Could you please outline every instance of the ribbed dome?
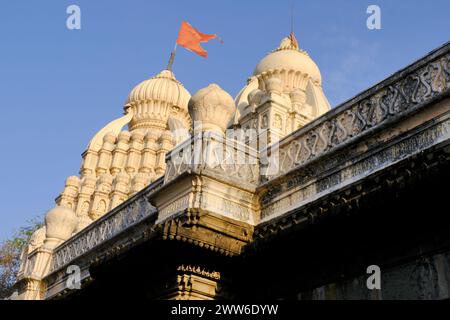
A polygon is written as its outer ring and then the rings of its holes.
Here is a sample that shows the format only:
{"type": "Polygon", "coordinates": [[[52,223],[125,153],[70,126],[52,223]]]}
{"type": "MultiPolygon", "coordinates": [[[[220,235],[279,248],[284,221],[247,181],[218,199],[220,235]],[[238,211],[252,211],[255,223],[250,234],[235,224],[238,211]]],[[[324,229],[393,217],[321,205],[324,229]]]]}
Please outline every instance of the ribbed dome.
{"type": "Polygon", "coordinates": [[[141,129],[158,128],[162,130],[166,129],[169,117],[177,117],[186,126],[190,125],[190,121],[188,113],[188,103],[190,99],[190,94],[176,78],[172,72],[168,70],[164,70],[153,78],[143,81],[132,90],[128,97],[125,107],[133,109],[133,117],[129,124],[130,130],[141,129]]]}
{"type": "Polygon", "coordinates": [[[162,101],[167,102],[173,105],[187,110],[190,94],[178,80],[177,80],[172,72],[168,70],[164,70],[156,76],[142,82],[135,87],[130,93],[126,102],[127,105],[139,102],[152,101],[162,101]]]}
{"type": "Polygon", "coordinates": [[[315,84],[321,84],[321,74],[318,67],[305,51],[299,49],[298,45],[293,35],[284,38],[281,42],[279,47],[273,51],[260,61],[254,71],[255,76],[261,75],[265,73],[272,73],[299,74],[310,77],[315,84]]]}

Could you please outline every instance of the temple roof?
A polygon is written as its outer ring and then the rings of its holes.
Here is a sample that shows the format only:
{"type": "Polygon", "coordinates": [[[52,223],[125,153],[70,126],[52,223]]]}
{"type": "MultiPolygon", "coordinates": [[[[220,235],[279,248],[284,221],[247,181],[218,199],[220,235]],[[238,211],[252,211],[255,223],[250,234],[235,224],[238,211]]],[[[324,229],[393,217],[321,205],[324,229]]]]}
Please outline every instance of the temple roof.
{"type": "Polygon", "coordinates": [[[153,100],[169,102],[178,107],[187,110],[188,102],[190,98],[190,94],[176,78],[173,72],[168,70],[164,70],[155,76],[140,83],[135,87],[131,91],[125,104],[128,105],[144,101],[153,100]]]}
{"type": "Polygon", "coordinates": [[[295,71],[310,76],[314,82],[320,85],[321,83],[321,74],[319,69],[315,62],[311,59],[307,53],[299,48],[298,43],[294,35],[292,34],[287,37],[283,38],[279,46],[260,61],[256,67],[253,74],[256,76],[268,71],[295,71]]]}

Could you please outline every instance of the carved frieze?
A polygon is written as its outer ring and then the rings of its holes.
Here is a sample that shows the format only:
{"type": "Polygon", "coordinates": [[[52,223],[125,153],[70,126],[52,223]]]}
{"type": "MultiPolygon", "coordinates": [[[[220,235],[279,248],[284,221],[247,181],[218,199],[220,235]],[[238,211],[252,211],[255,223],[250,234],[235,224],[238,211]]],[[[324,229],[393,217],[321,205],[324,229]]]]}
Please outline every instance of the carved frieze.
{"type": "Polygon", "coordinates": [[[329,175],[317,179],[307,184],[308,176],[293,176],[287,180],[286,185],[298,186],[290,191],[278,185],[278,191],[265,194],[263,201],[264,204],[261,210],[261,217],[262,221],[273,218],[303,205],[316,199],[325,194],[347,185],[385,168],[404,159],[442,142],[450,140],[450,120],[448,115],[442,117],[440,122],[396,143],[386,147],[370,155],[362,158],[329,175]]]}
{"type": "Polygon", "coordinates": [[[210,172],[236,179],[242,181],[247,184],[257,184],[259,180],[259,164],[257,151],[236,140],[222,137],[218,135],[211,134],[209,135],[198,135],[193,137],[175,149],[166,158],[167,168],[164,180],[166,184],[185,172],[200,172],[204,169],[208,169],[210,172]]]}
{"type": "Polygon", "coordinates": [[[140,197],[127,205],[113,211],[102,219],[100,219],[84,230],[58,247],[55,251],[51,271],[57,270],[84,253],[92,249],[98,245],[114,237],[114,236],[155,213],[156,209],[144,197],[140,197]]]}
{"type": "Polygon", "coordinates": [[[371,129],[382,126],[393,118],[400,117],[419,106],[450,89],[449,58],[450,54],[446,54],[400,78],[396,81],[379,89],[370,95],[344,109],[328,119],[326,117],[315,126],[293,139],[288,137],[267,151],[269,155],[279,156],[278,166],[276,173],[269,177],[268,180],[282,175],[297,167],[305,164],[358,136],[362,135],[371,129]],[[276,147],[279,154],[275,155],[276,147]]]}

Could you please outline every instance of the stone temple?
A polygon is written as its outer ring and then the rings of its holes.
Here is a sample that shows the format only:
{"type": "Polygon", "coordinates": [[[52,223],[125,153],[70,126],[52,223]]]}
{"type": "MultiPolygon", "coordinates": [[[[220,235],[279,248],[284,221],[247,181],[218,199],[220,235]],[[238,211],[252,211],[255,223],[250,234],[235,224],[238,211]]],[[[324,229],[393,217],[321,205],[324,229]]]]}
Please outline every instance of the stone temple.
{"type": "Polygon", "coordinates": [[[132,88],[124,106],[124,116],[109,123],[94,136],[83,154],[79,174],[67,178],[62,192],[56,199],[56,206],[47,213],[44,226],[36,231],[23,251],[14,298],[27,300],[120,298],[177,299],[445,299],[450,297],[450,230],[448,205],[450,170],[450,44],[446,44],[332,110],[322,88],[321,72],[307,52],[300,49],[292,33],[279,46],[260,61],[244,87],[234,99],[217,85],[212,84],[191,95],[168,69],[132,88]],[[368,286],[371,265],[380,268],[380,283],[376,288],[368,286]]]}

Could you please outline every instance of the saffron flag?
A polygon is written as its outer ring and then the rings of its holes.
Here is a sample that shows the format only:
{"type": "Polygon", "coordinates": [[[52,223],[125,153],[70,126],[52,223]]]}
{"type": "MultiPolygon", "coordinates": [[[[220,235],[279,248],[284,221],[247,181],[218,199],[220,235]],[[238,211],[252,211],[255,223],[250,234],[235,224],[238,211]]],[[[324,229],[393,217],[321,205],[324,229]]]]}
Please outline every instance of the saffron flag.
{"type": "Polygon", "coordinates": [[[200,44],[202,42],[206,42],[210,40],[218,37],[214,34],[205,34],[200,32],[188,23],[183,21],[181,25],[176,43],[181,46],[203,57],[207,58],[208,54],[207,51],[202,48],[200,44]]]}

